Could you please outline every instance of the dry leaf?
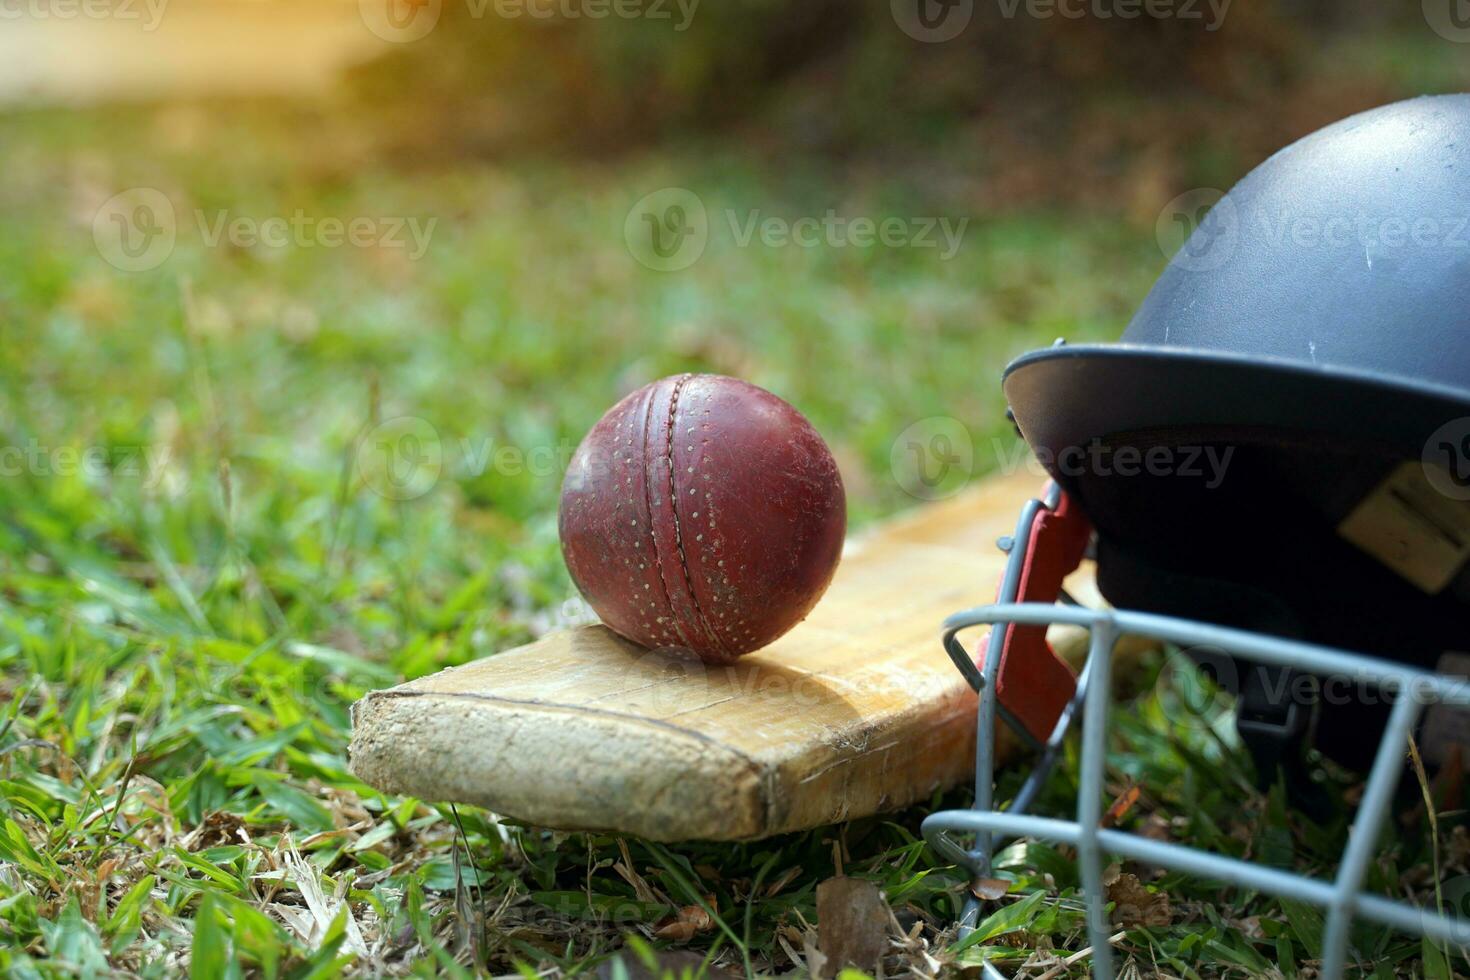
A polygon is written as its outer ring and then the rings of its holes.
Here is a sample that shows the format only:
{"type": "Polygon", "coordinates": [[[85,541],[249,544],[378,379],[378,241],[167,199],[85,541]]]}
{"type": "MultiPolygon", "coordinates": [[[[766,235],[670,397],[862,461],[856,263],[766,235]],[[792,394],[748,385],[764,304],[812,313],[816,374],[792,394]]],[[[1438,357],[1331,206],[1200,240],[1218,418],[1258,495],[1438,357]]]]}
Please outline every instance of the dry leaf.
{"type": "Polygon", "coordinates": [[[1251,916],[1242,919],[1234,920],[1229,920],[1229,924],[1234,926],[1249,938],[1256,940],[1263,940],[1267,937],[1261,925],[1260,916],[1251,916]]]}
{"type": "MultiPolygon", "coordinates": [[[[775,934],[778,943],[793,966],[806,967],[806,959],[794,949],[790,941],[783,931],[779,931],[775,934]]],[[[810,947],[812,952],[816,952],[814,942],[810,947]]],[[[807,973],[815,977],[808,968],[807,973]]],[[[802,938],[798,935],[797,939],[802,938]]]]}
{"type": "Polygon", "coordinates": [[[1114,873],[1110,880],[1105,876],[1106,897],[1108,901],[1115,903],[1112,919],[1115,924],[1126,927],[1139,926],[1161,927],[1169,925],[1172,920],[1171,904],[1167,893],[1160,891],[1149,891],[1136,876],[1130,873],[1114,873]]]}
{"type": "Polygon", "coordinates": [[[1129,813],[1140,797],[1141,792],[1138,786],[1132,785],[1123,791],[1115,800],[1103,816],[1101,826],[1105,828],[1115,826],[1129,813]]]}
{"type": "Polygon", "coordinates": [[[619,837],[617,841],[622,861],[613,864],[614,869],[634,890],[635,896],[639,901],[654,904],[665,904],[641,875],[636,871],[626,843],[623,839],[619,837]]]}
{"type": "Polygon", "coordinates": [[[180,839],[179,846],[191,852],[196,852],[214,847],[236,844],[240,842],[244,824],[243,819],[237,815],[224,811],[211,811],[202,819],[200,823],[180,839]]]}
{"type": "Polygon", "coordinates": [[[998,900],[1008,893],[1010,882],[1001,879],[991,878],[982,878],[973,883],[971,890],[975,897],[982,900],[993,901],[998,900]]]}
{"type": "MultiPolygon", "coordinates": [[[[816,892],[819,950],[834,973],[845,967],[854,967],[870,974],[875,972],[888,946],[889,923],[893,920],[887,904],[876,884],[862,879],[838,877],[820,883],[816,892]]],[[[819,972],[813,967],[813,977],[819,972]]]]}
{"type": "Polygon", "coordinates": [[[768,898],[775,896],[800,875],[802,869],[798,864],[788,869],[766,887],[764,894],[768,898]]]}
{"type": "Polygon", "coordinates": [[[1138,831],[1139,835],[1146,838],[1163,842],[1168,842],[1173,839],[1168,818],[1156,813],[1147,816],[1138,831]]]}
{"type": "Polygon", "coordinates": [[[655,926],[655,934],[657,938],[680,942],[686,942],[699,933],[709,931],[714,928],[714,921],[704,909],[697,905],[682,906],[676,914],[659,921],[655,926]]]}

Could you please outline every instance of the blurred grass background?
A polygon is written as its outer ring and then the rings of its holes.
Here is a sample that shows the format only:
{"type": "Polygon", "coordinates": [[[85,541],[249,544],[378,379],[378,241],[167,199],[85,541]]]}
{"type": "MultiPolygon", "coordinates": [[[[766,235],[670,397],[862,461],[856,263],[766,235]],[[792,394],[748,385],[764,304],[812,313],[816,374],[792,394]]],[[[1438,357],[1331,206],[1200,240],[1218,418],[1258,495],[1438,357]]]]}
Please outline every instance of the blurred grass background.
{"type": "MultiPolygon", "coordinates": [[[[608,405],[647,380],[686,369],[736,374],[778,392],[808,415],[837,452],[857,525],[914,503],[888,465],[895,437],[919,419],[948,415],[971,431],[979,474],[1013,457],[998,374],[1009,357],[1053,340],[1115,337],[1165,261],[1155,223],[1178,193],[1228,185],[1279,145],[1341,115],[1400,97],[1467,87],[1470,48],[1434,33],[1419,10],[1301,0],[1232,5],[1216,31],[1190,20],[1029,18],[981,4],[961,37],[935,45],[905,35],[888,5],[753,0],[699,6],[683,32],[660,20],[477,17],[451,3],[422,41],[382,44],[346,5],[348,68],[261,89],[282,55],[269,40],[293,24],[286,4],[246,4],[251,29],[230,40],[231,4],[168,7],[156,36],[128,36],[129,25],[66,24],[34,22],[62,61],[0,75],[0,445],[0,970],[16,976],[427,972],[591,969],[630,934],[668,944],[667,917],[704,898],[735,924],[691,937],[701,957],[790,970],[779,940],[811,918],[814,883],[834,873],[834,845],[851,872],[874,878],[946,969],[965,962],[943,939],[961,883],[915,840],[920,812],[742,848],[677,848],[508,828],[491,815],[382,797],[346,772],[347,706],[364,691],[495,652],[583,616],[558,558],[554,517],[561,472],[494,464],[495,447],[565,456],[608,405]],[[739,246],[725,216],[819,217],[831,209],[845,216],[967,219],[960,249],[739,246]],[[210,244],[201,223],[300,214],[313,218],[432,220],[428,247],[210,244]],[[634,202],[666,186],[692,189],[711,215],[709,247],[687,270],[654,272],[630,255],[623,228],[634,202]],[[397,415],[421,418],[438,434],[444,474],[423,497],[397,501],[377,493],[360,457],[364,432],[397,415]],[[98,210],[115,193],[156,188],[177,213],[177,246],[155,269],[121,271],[93,239],[98,210]],[[137,61],[168,63],[198,17],[225,19],[155,86],[127,87],[137,61]],[[659,902],[638,891],[614,864],[648,876],[659,902]],[[106,70],[115,43],[130,52],[115,77],[106,70]]],[[[1294,972],[1314,949],[1310,910],[1262,908],[1206,890],[1183,901],[1225,903],[1128,942],[1180,974],[1294,972]]],[[[1149,771],[1152,817],[1186,819],[1181,838],[1240,846],[1229,824],[1267,817],[1209,723],[1163,739],[1139,729],[1125,767],[1149,771]]],[[[1080,923],[1060,863],[1034,854],[1016,867],[1051,867],[1061,900],[1008,931],[1069,949],[1080,923]]],[[[1383,964],[1428,971],[1419,946],[1371,936],[1383,964]]],[[[1167,727],[1169,688],[1138,712],[1167,727]]]]}

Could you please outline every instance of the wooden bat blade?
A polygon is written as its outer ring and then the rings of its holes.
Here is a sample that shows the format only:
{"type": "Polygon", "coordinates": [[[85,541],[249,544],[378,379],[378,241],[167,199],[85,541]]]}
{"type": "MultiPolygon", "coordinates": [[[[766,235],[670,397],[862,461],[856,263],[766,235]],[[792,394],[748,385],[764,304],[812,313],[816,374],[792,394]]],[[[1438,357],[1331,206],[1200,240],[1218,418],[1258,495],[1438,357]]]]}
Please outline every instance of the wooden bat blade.
{"type": "Polygon", "coordinates": [[[619,831],[658,840],[750,839],[812,827],[914,803],[971,775],[977,700],[939,646],[939,623],[951,612],[992,600],[1004,563],[995,538],[1012,532],[1022,502],[1042,489],[1034,474],[990,479],[945,502],[928,505],[852,540],[831,588],[807,619],[772,645],[725,668],[637,647],[600,626],[551,635],[538,642],[365,697],[355,706],[351,768],[378,789],[427,799],[471,803],[541,827],[619,831]]]}

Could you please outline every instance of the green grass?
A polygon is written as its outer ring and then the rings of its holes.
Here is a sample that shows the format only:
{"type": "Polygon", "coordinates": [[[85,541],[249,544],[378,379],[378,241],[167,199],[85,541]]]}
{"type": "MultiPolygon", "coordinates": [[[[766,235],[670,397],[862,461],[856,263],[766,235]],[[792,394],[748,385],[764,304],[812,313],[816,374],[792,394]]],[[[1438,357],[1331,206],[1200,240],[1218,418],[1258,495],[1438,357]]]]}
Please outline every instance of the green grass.
{"type": "MultiPolygon", "coordinates": [[[[936,863],[916,834],[926,808],[750,845],[674,847],[513,826],[487,813],[382,796],[347,772],[348,706],[366,691],[504,650],[582,614],[556,550],[557,466],[494,465],[494,447],[557,460],[622,392],[665,373],[701,369],[742,375],[798,404],[835,447],[858,524],[913,504],[888,467],[893,439],[913,421],[945,414],[971,430],[979,471],[995,468],[1011,444],[997,379],[1008,357],[1052,340],[1114,337],[1162,262],[1151,229],[1100,216],[973,215],[962,190],[934,191],[926,179],[833,173],[798,161],[776,174],[713,151],[605,163],[395,169],[372,155],[351,121],[268,107],[16,115],[0,119],[0,443],[13,452],[0,486],[0,972],[22,977],[117,974],[297,977],[381,973],[579,973],[620,949],[680,945],[656,933],[680,907],[705,905],[713,917],[686,945],[736,970],[786,971],[815,912],[815,884],[842,869],[881,882],[903,928],[916,930],[906,962],[957,968],[982,952],[950,946],[963,876],[936,863]],[[743,248],[717,229],[702,259],[683,272],[653,273],[630,258],[621,231],[634,200],[670,184],[695,189],[711,213],[844,214],[972,217],[962,248],[949,262],[924,249],[743,248]],[[192,210],[236,216],[412,217],[437,220],[428,252],[416,262],[395,248],[209,247],[192,210]],[[162,189],[182,215],[177,249],[157,270],[123,273],[93,247],[92,215],[109,195],[136,185],[162,189]],[[443,455],[443,475],[411,501],[386,498],[359,446],[376,424],[402,415],[424,420],[443,455]]],[[[1112,785],[1144,788],[1128,826],[1158,825],[1174,838],[1324,868],[1343,828],[1310,831],[1252,791],[1218,712],[1186,724],[1175,704],[1183,680],[1153,664],[1117,736],[1112,785]]],[[[1315,913],[1169,875],[1149,885],[1172,896],[1170,925],[1128,930],[1120,956],[1176,975],[1300,975],[1321,937],[1315,913]]],[[[1084,947],[1074,870],[1061,851],[1032,843],[1007,851],[1001,867],[1027,901],[1001,903],[982,939],[992,955],[1084,947]]],[[[1419,943],[1367,929],[1357,946],[1386,969],[1418,970],[1419,943]]],[[[1397,868],[1388,858],[1373,869],[1377,886],[1396,891],[1397,868]]],[[[1069,806],[1064,778],[1049,805],[1069,806]]]]}

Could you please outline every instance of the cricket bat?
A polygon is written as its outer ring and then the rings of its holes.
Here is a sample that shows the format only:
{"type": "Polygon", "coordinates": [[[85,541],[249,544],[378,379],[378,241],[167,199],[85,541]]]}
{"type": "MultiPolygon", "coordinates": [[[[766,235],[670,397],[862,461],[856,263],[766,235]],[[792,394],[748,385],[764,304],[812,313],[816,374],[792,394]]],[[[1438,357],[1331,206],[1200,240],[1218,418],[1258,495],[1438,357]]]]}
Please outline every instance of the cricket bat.
{"type": "MultiPolygon", "coordinates": [[[[832,585],[807,619],[771,645],[725,667],[640,648],[599,625],[579,628],[367,696],[354,706],[351,766],[358,777],[387,792],[477,805],[538,827],[622,832],[660,841],[753,839],[851,819],[912,804],[973,775],[976,697],[940,647],[940,623],[947,614],[992,600],[1006,560],[995,541],[1012,532],[1022,503],[1042,490],[1034,473],[985,479],[950,499],[932,503],[850,538],[832,585]]],[[[1083,601],[1098,601],[1087,562],[1066,581],[1069,592],[1083,601]]],[[[1053,635],[1058,652],[1080,657],[1082,644],[1053,635]]],[[[998,758],[1005,759],[1019,745],[1002,730],[998,758]]]]}

